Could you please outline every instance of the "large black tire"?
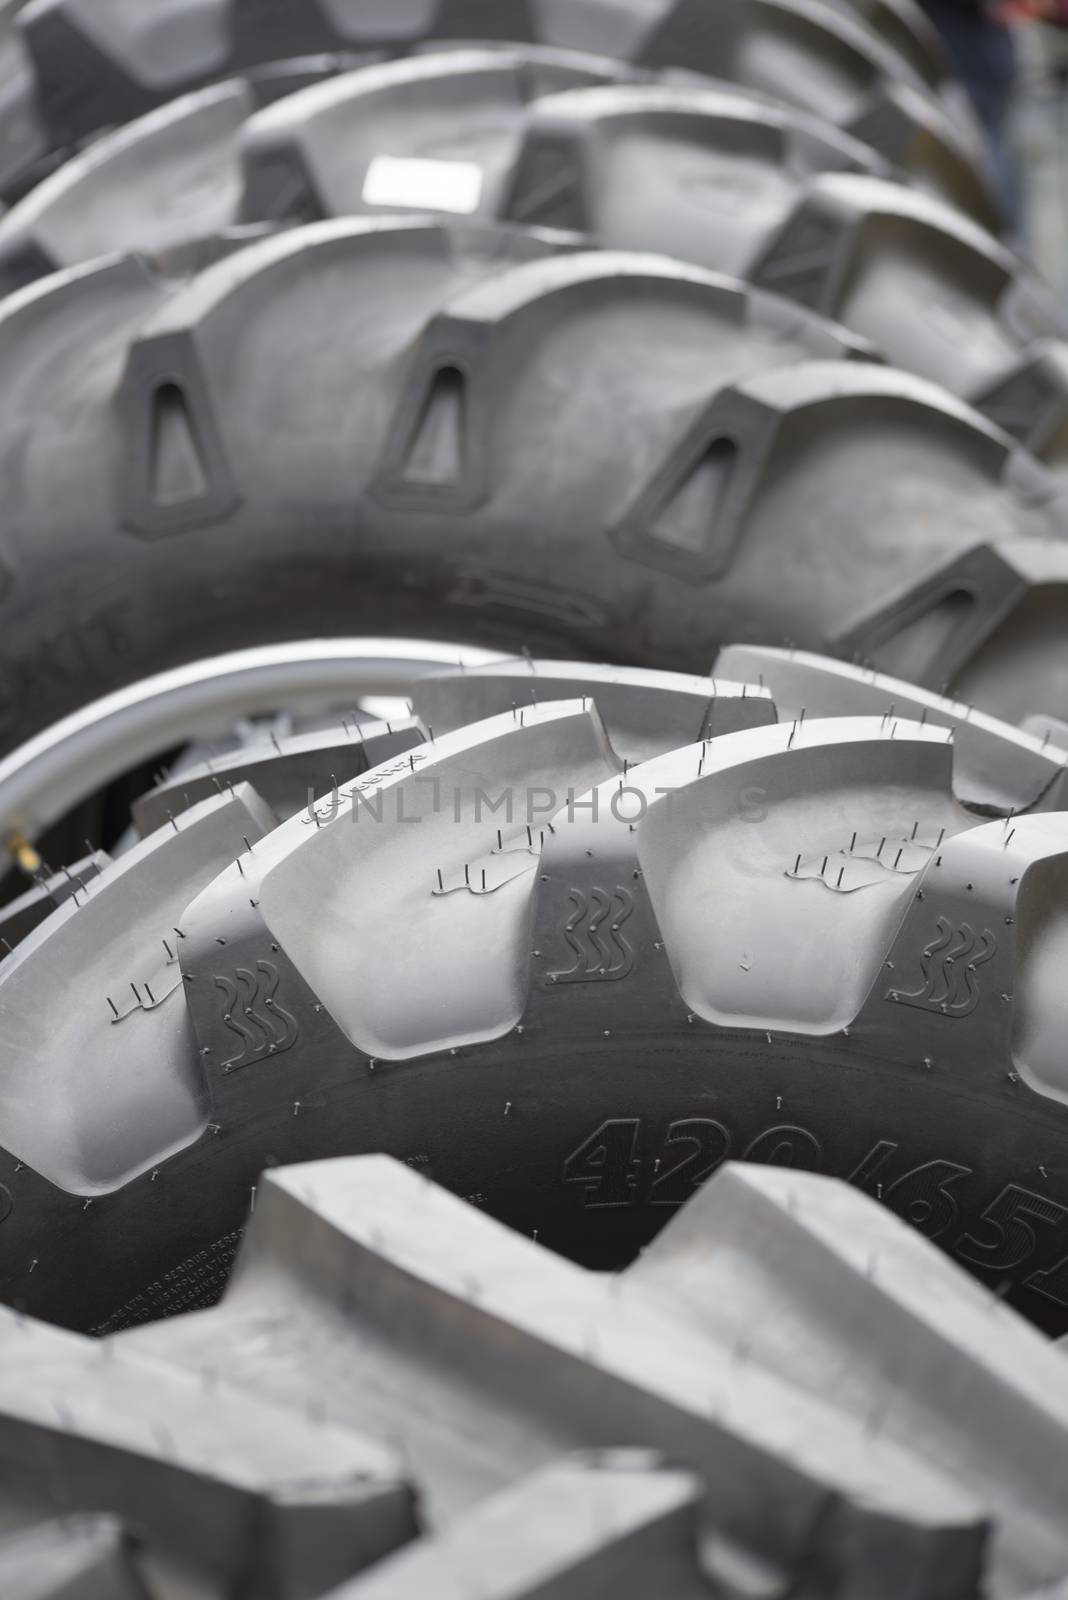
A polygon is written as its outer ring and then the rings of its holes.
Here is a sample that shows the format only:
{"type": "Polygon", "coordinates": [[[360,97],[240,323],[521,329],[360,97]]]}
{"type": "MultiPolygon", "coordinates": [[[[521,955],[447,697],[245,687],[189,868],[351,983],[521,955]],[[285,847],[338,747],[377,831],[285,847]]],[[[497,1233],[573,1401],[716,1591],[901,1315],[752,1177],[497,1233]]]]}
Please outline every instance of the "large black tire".
{"type": "MultiPolygon", "coordinates": [[[[294,92],[262,109],[256,83],[233,79],[180,98],[98,140],[37,187],[0,219],[0,285],[6,292],[54,270],[126,249],[152,254],[248,220],[292,223],[402,209],[454,211],[496,222],[514,184],[514,167],[528,128],[540,129],[561,91],[629,83],[644,86],[657,77],[603,58],[535,46],[445,50],[347,73],[311,92],[294,92]]],[[[711,202],[690,215],[712,233],[707,264],[738,274],[749,266],[800,197],[806,177],[828,170],[892,173],[874,151],[825,122],[731,86],[684,90],[659,86],[666,104],[679,112],[698,130],[683,179],[690,194],[709,185],[711,202]],[[741,234],[732,254],[727,221],[741,234]],[[724,214],[722,194],[738,196],[724,214]],[[692,170],[705,157],[707,174],[692,170]]],[[[549,138],[538,139],[558,209],[566,204],[568,186],[554,175],[558,159],[549,138]]],[[[668,168],[662,180],[675,187],[668,168]]]]}
{"type": "Polygon", "coordinates": [[[435,147],[486,165],[483,205],[488,218],[574,229],[605,248],[655,250],[757,282],[843,323],[875,345],[892,363],[943,384],[1068,473],[1068,350],[1065,311],[1024,262],[947,202],[883,178],[857,145],[808,119],[736,95],[632,85],[543,94],[524,107],[508,73],[485,58],[445,58],[437,63],[405,63],[345,77],[320,90],[287,98],[245,124],[242,134],[242,219],[307,218],[370,211],[371,159],[376,153],[432,152],[435,147]],[[491,105],[504,100],[512,114],[497,113],[490,135],[467,103],[480,90],[491,105]],[[474,126],[465,142],[465,115],[474,126]]]}
{"type": "MultiPolygon", "coordinates": [[[[305,173],[290,140],[283,144],[278,119],[263,120],[263,86],[254,79],[227,80],[173,101],[99,139],[64,164],[0,218],[0,288],[6,293],[56,270],[125,251],[154,255],[216,234],[244,220],[310,221],[330,215],[391,209],[349,203],[353,186],[364,187],[374,156],[426,156],[448,145],[452,158],[479,160],[482,170],[480,203],[468,211],[495,222],[533,99],[569,88],[649,77],[608,60],[561,51],[516,46],[509,50],[452,51],[343,74],[337,90],[345,113],[354,90],[361,95],[333,149],[350,176],[343,205],[317,202],[315,179],[305,173]]],[[[338,120],[329,112],[333,98],[290,93],[281,97],[293,107],[280,126],[308,123],[310,135],[338,120]]],[[[873,152],[829,127],[813,145],[855,153],[853,165],[883,167],[873,152]]],[[[431,210],[424,181],[420,209],[431,210]]],[[[824,125],[801,118],[814,129],[824,125]]]]}
{"type": "Polygon", "coordinates": [[[730,1165],[684,1208],[640,1262],[618,1277],[595,1277],[506,1230],[399,1164],[368,1158],[291,1167],[262,1182],[234,1284],[220,1308],[107,1340],[102,1348],[1,1311],[0,1456],[6,1465],[0,1507],[12,1536],[0,1548],[4,1600],[164,1600],[178,1592],[227,1600],[417,1600],[707,1599],[740,1594],[905,1600],[1036,1600],[1068,1573],[1062,1485],[1068,1472],[1068,1362],[868,1198],[821,1177],[730,1165]]]}
{"type": "Polygon", "coordinates": [[[908,171],[923,175],[988,220],[997,215],[976,124],[958,87],[938,66],[918,67],[854,15],[836,13],[814,0],[672,0],[651,6],[630,0],[437,0],[384,7],[365,0],[172,0],[143,9],[108,0],[33,0],[18,20],[7,73],[8,95],[16,110],[7,188],[23,183],[47,153],[77,143],[93,132],[128,120],[180,92],[262,63],[322,52],[410,51],[429,43],[463,40],[508,40],[592,52],[641,66],[668,67],[732,78],[838,122],[908,171]]]}
{"type": "Polygon", "coordinates": [[[0,289],[10,290],[45,273],[120,249],[157,252],[244,221],[298,221],[420,207],[580,231],[601,247],[659,251],[750,279],[851,326],[897,365],[939,382],[985,410],[1029,446],[1068,466],[1068,356],[1064,312],[1023,261],[946,202],[880,179],[890,170],[872,152],[826,123],[739,92],[620,84],[626,69],[595,58],[529,48],[448,52],[349,73],[258,110],[255,85],[231,81],[186,97],[102,140],[61,169],[0,220],[0,289]]]}
{"type": "MultiPolygon", "coordinates": [[[[840,321],[873,342],[892,363],[944,384],[1068,475],[1068,351],[1065,311],[1028,265],[986,231],[937,198],[858,170],[808,172],[747,202],[748,227],[728,228],[696,213],[689,187],[705,166],[724,159],[715,146],[727,141],[738,163],[753,161],[737,131],[721,132],[722,111],[682,92],[635,87],[545,97],[528,114],[512,187],[499,215],[529,224],[560,222],[566,204],[568,225],[611,248],[656,248],[715,270],[729,270],[840,321]],[[648,181],[664,167],[664,183],[648,181]]],[[[301,140],[296,108],[315,101],[297,96],[260,120],[263,129],[289,130],[293,161],[315,171],[315,144],[301,140]]]]}
{"type": "Polygon", "coordinates": [[[1065,512],[1051,481],[999,431],[940,390],[897,371],[829,358],[857,352],[849,337],[810,312],[663,258],[575,252],[561,236],[409,221],[324,222],[252,245],[181,281],[128,259],[61,274],[8,299],[0,313],[6,409],[0,456],[5,531],[0,551],[1,739],[8,748],[91,697],[177,663],[268,640],[354,633],[421,635],[702,672],[722,642],[789,642],[871,661],[941,691],[945,686],[1008,719],[1068,709],[1065,512]]]}
{"type": "Polygon", "coordinates": [[[777,726],[766,689],[525,665],[423,682],[416,700],[435,740],[395,727],[392,759],[349,786],[366,757],[355,735],[322,735],[318,783],[308,743],[186,774],[145,801],[141,817],[164,826],[77,892],[0,964],[0,1044],[5,1060],[0,1297],[48,1319],[104,1331],[199,1305],[218,1292],[260,1168],[281,1161],[380,1150],[403,1158],[506,1221],[587,1264],[620,1267],[728,1154],[847,1177],[925,1232],[1047,1330],[1068,1328],[1068,1091],[1063,1064],[1063,885],[1068,855],[1064,752],[928,695],[903,722],[893,704],[911,691],[850,669],[763,657],[789,697],[806,673],[807,711],[777,726]],[[276,761],[275,802],[291,811],[309,780],[328,796],[282,824],[247,781],[276,761]],[[589,702],[557,698],[587,692],[604,708],[611,744],[589,702]]]}

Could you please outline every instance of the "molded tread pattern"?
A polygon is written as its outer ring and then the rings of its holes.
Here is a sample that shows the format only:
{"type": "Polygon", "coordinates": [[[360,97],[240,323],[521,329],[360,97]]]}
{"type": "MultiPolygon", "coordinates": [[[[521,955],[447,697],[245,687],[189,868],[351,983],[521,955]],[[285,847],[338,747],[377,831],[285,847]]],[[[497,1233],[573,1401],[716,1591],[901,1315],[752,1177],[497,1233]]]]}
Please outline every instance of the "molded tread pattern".
{"type": "Polygon", "coordinates": [[[1000,426],[1020,437],[1028,437],[1031,447],[1058,472],[1068,471],[1068,346],[1063,339],[1040,342],[1027,350],[1008,372],[1001,374],[977,400],[978,406],[1000,426]]]}
{"type": "Polygon", "coordinates": [[[933,166],[954,170],[955,182],[968,183],[960,168],[982,166],[981,139],[973,113],[962,105],[954,84],[939,105],[926,94],[920,76],[855,17],[841,15],[832,29],[826,7],[799,0],[788,6],[762,0],[716,0],[711,9],[700,0],[678,0],[643,44],[641,60],[648,64],[692,67],[727,59],[732,65],[726,75],[838,123],[911,173],[931,159],[931,145],[939,147],[933,166]]]}
{"type": "Polygon", "coordinates": [[[985,409],[1034,450],[1054,441],[1068,421],[1068,387],[1062,372],[1067,352],[1064,313],[1030,269],[990,235],[928,196],[866,176],[827,173],[816,178],[751,272],[754,281],[832,316],[871,339],[896,364],[935,380],[985,409]]]}
{"type": "Polygon", "coordinates": [[[5,904],[0,912],[0,946],[8,952],[65,901],[75,897],[111,863],[107,853],[93,850],[90,854],[57,872],[51,872],[43,865],[32,887],[5,904]]]}
{"type": "Polygon", "coordinates": [[[242,211],[247,218],[300,216],[302,210],[318,216],[352,215],[384,209],[435,210],[435,192],[443,195],[442,207],[493,221],[499,214],[522,132],[538,99],[561,91],[624,81],[639,74],[611,60],[534,47],[445,51],[343,76],[313,92],[290,96],[249,120],[231,150],[243,188],[242,211]],[[458,163],[478,167],[478,191],[468,197],[442,187],[458,163]],[[292,173],[293,183],[280,195],[276,173],[292,173]],[[439,163],[434,152],[444,149],[449,154],[439,163]]]}
{"type": "Polygon", "coordinates": [[[288,57],[343,51],[403,52],[434,41],[503,40],[581,50],[641,64],[663,64],[720,76],[732,69],[741,81],[853,126],[905,169],[940,171],[953,190],[991,214],[992,203],[973,118],[952,85],[924,83],[924,72],[855,15],[841,15],[801,0],[788,7],[779,0],[716,0],[711,15],[704,0],[700,13],[686,0],[635,6],[632,0],[583,0],[582,6],[546,0],[422,0],[386,9],[366,0],[171,0],[147,12],[117,0],[33,0],[16,22],[25,51],[11,80],[24,100],[35,93],[44,127],[36,130],[19,170],[32,171],[34,160],[207,82],[288,57]]]}
{"type": "Polygon", "coordinates": [[[545,222],[561,191],[571,193],[576,226],[608,246],[648,249],[657,230],[657,247],[708,267],[745,276],[814,175],[841,170],[890,175],[890,168],[863,145],[809,116],[731,89],[700,89],[639,85],[568,92],[544,97],[531,108],[512,186],[506,199],[506,214],[515,221],[545,222]]]}
{"type": "Polygon", "coordinates": [[[1068,411],[1063,312],[1029,267],[987,231],[938,198],[864,171],[805,169],[766,150],[772,118],[750,114],[749,139],[768,166],[761,193],[753,171],[755,155],[745,150],[745,117],[728,122],[709,97],[640,87],[550,96],[533,108],[507,209],[513,220],[546,222],[559,189],[574,193],[572,225],[609,247],[646,248],[655,237],[659,249],[714,269],[731,270],[837,319],[874,343],[892,363],[944,384],[978,406],[1031,447],[1059,462],[1065,451],[1068,411]],[[704,177],[712,214],[695,218],[694,199],[704,177]],[[740,162],[737,184],[743,203],[730,205],[730,158],[740,162]]]}
{"type": "Polygon", "coordinates": [[[218,155],[257,106],[250,83],[237,82],[218,85],[170,104],[102,139],[57,169],[0,218],[0,287],[6,293],[49,272],[126,249],[154,254],[196,238],[216,234],[239,219],[237,183],[219,168],[218,155]]]}
{"type": "Polygon", "coordinates": [[[346,719],[338,729],[276,737],[246,745],[232,753],[186,767],[142,796],[132,807],[133,822],[143,838],[198,802],[233,789],[235,784],[250,784],[279,818],[289,817],[323,793],[424,742],[424,733],[414,726],[351,722],[346,719]]]}
{"type": "Polygon", "coordinates": [[[504,713],[565,700],[592,699],[606,727],[614,750],[630,766],[668,750],[741,729],[771,724],[778,719],[770,691],[755,684],[755,674],[737,678],[722,673],[718,679],[690,679],[674,674],[564,662],[523,660],[429,676],[413,687],[411,707],[425,728],[440,736],[504,713]]]}
{"type": "Polygon", "coordinates": [[[22,1517],[35,1502],[48,1518],[59,1508],[116,1516],[171,1567],[191,1567],[209,1595],[314,1596],[414,1535],[412,1497],[402,1465],[387,1444],[309,1415],[298,1416],[244,1389],[235,1378],[211,1383],[166,1364],[33,1324],[6,1310],[0,1318],[0,1341],[12,1369],[0,1400],[6,1481],[13,1482],[17,1462],[22,1517]]]}
{"type": "Polygon", "coordinates": [[[444,607],[460,637],[495,647],[521,636],[536,651],[702,670],[717,645],[739,635],[862,657],[938,690],[949,686],[1002,715],[1006,691],[1055,716],[1068,695],[1063,627],[1064,515],[1053,485],[994,428],[924,381],[852,360],[868,348],[803,308],[664,258],[576,250],[570,237],[412,220],[323,222],[236,249],[189,279],[164,277],[133,260],[68,271],[11,297],[0,316],[10,416],[44,417],[25,443],[14,428],[2,459],[14,589],[4,613],[9,743],[118,683],[195,657],[272,638],[388,630],[417,635],[444,607]],[[1044,622],[1024,673],[983,666],[1040,588],[1044,622]],[[30,583],[57,639],[43,671],[37,627],[13,609],[30,583]],[[104,605],[92,574],[119,569],[104,605]],[[1006,552],[1011,539],[1033,541],[1025,562],[1006,552]]]}
{"type": "Polygon", "coordinates": [[[589,1263],[619,1265],[727,1154],[838,1173],[884,1200],[1049,1328],[1065,1325],[1068,1198],[1063,1182],[1068,1090],[1058,1049],[1068,829],[1053,797],[1064,754],[929,696],[888,709],[889,686],[832,663],[736,653],[740,668],[765,667],[795,715],[775,726],[766,689],[565,665],[492,667],[419,685],[420,710],[440,719],[434,734],[273,829],[247,788],[193,806],[91,884],[84,902],[60,909],[0,966],[0,1019],[11,1064],[24,1072],[3,1119],[4,1297],[53,1318],[112,1329],[209,1302],[223,1281],[260,1167],[271,1160],[385,1149],[589,1263]],[[960,802],[977,800],[1018,813],[993,823],[960,802]],[[35,1112],[31,1092],[72,1109],[69,1120],[35,1112]],[[662,751],[685,735],[702,741],[651,759],[658,727],[662,751]],[[396,984],[398,949],[420,983],[396,984]],[[480,712],[490,720],[443,733],[480,712]]]}
{"type": "Polygon", "coordinates": [[[24,1480],[23,1515],[61,1493],[69,1506],[136,1522],[147,1578],[181,1557],[208,1594],[312,1595],[347,1561],[350,1575],[335,1600],[496,1597],[669,1594],[693,1600],[760,1578],[768,1592],[871,1595],[876,1600],[1006,1600],[1061,1580],[1068,1556],[1059,1490],[1068,1453],[1068,1372],[1059,1353],[865,1196],[811,1174],[729,1164],[680,1213],[640,1263],[614,1278],[590,1274],[508,1231],[402,1165],[372,1156],[292,1167],[264,1178],[231,1289],[218,1309],[107,1340],[103,1348],[7,1314],[1,1331],[35,1367],[35,1393],[9,1383],[0,1396],[0,1443],[20,1447],[41,1413],[50,1434],[47,1479],[32,1460],[24,1480]],[[267,1512],[258,1549],[236,1516],[249,1498],[267,1512]],[[256,1587],[280,1547],[290,1555],[271,1589],[256,1587]],[[418,1496],[419,1537],[395,1462],[418,1496]],[[285,1490],[312,1472],[316,1489],[285,1490]]]}
{"type": "Polygon", "coordinates": [[[1065,330],[1059,307],[1011,252],[945,202],[879,179],[888,169],[866,148],[815,119],[731,90],[702,92],[617,84],[625,69],[567,52],[532,48],[521,51],[448,51],[345,75],[282,98],[257,115],[253,85],[236,81],[190,95],[97,143],[32,192],[0,224],[0,287],[11,288],[51,270],[121,247],[158,254],[184,239],[208,237],[240,219],[297,222],[324,217],[431,208],[580,231],[607,248],[656,249],[713,270],[740,274],[855,328],[893,361],[972,399],[989,396],[997,420],[1034,448],[1057,442],[1068,414],[1068,395],[1053,342],[1047,356],[1038,343],[1065,330]]]}
{"type": "MultiPolygon", "coordinates": [[[[1045,541],[1008,539],[995,548],[977,549],[935,571],[926,582],[901,588],[835,641],[835,654],[869,661],[892,674],[939,689],[1013,723],[1022,722],[1037,706],[1047,709],[1060,704],[1062,676],[1049,645],[1058,637],[1068,592],[1058,549],[1045,541]]],[[[1021,495],[1028,497],[1026,476],[1014,478],[1021,495]]],[[[1021,457],[1014,465],[1028,467],[1021,457]]]]}
{"type": "Polygon", "coordinates": [[[115,1519],[106,1517],[71,1517],[61,1521],[43,1523],[17,1535],[0,1540],[0,1584],[7,1600],[151,1600],[136,1568],[129,1538],[115,1519]]]}
{"type": "Polygon", "coordinates": [[[698,1475],[672,1468],[655,1452],[619,1450],[578,1454],[545,1468],[474,1510],[442,1535],[426,1537],[338,1591],[335,1600],[408,1600],[430,1593],[444,1600],[465,1600],[474,1579],[487,1600],[534,1600],[548,1592],[565,1600],[577,1600],[605,1590],[626,1600],[644,1595],[652,1586],[666,1588],[678,1600],[706,1600],[712,1589],[699,1568],[698,1535],[702,1487],[698,1475]]]}
{"type": "MultiPolygon", "coordinates": [[[[7,292],[47,273],[125,249],[158,256],[177,244],[212,236],[240,221],[304,221],[363,210],[359,197],[367,167],[376,153],[424,152],[438,136],[456,144],[474,117],[482,127],[474,142],[507,172],[512,154],[505,124],[508,110],[519,128],[528,98],[581,83],[611,82],[629,75],[619,63],[530,47],[515,51],[448,52],[353,73],[346,57],[291,61],[265,75],[225,81],[173,100],[93,142],[34,188],[0,220],[0,288],[7,292]],[[360,128],[368,145],[358,176],[360,128]],[[343,149],[333,154],[334,182],[328,167],[340,133],[343,149]],[[464,63],[470,63],[471,83],[460,81],[464,63]],[[344,65],[347,69],[332,88],[330,80],[344,65]],[[339,110],[348,125],[338,129],[339,110]]],[[[483,180],[481,213],[492,220],[498,185],[483,180]]]]}
{"type": "Polygon", "coordinates": [[[1046,725],[1016,729],[971,707],[919,689],[905,681],[829,658],[765,647],[732,646],[719,653],[714,670],[735,681],[754,682],[773,697],[782,720],[807,714],[896,717],[953,729],[955,785],[960,798],[973,810],[1001,815],[1035,811],[1062,811],[1068,809],[1066,730],[1046,725]]]}

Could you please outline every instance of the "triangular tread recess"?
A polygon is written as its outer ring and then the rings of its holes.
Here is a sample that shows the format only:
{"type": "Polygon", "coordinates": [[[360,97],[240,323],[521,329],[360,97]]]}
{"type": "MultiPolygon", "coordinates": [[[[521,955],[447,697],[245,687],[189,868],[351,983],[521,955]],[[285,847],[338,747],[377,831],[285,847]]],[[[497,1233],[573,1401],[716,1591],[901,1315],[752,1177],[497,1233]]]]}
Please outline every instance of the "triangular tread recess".
{"type": "Polygon", "coordinates": [[[203,498],[208,490],[208,479],[199,448],[196,429],[185,394],[178,384],[168,383],[157,388],[152,400],[151,467],[151,492],[154,505],[165,508],[187,504],[203,498]]]}
{"type": "Polygon", "coordinates": [[[671,547],[698,554],[707,554],[709,542],[716,528],[737,454],[736,446],[729,439],[719,438],[712,441],[696,463],[673,488],[651,524],[651,535],[671,547]]]}
{"type": "Polygon", "coordinates": [[[467,427],[467,392],[465,376],[455,367],[442,367],[433,377],[402,468],[402,477],[405,482],[422,486],[458,485],[463,481],[467,427]]]}

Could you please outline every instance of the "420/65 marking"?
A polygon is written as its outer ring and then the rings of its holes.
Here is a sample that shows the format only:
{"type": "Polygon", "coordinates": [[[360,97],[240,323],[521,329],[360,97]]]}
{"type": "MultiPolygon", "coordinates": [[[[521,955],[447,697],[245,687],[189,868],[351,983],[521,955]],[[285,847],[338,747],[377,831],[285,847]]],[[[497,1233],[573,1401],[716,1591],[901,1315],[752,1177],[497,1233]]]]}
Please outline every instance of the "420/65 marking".
{"type": "MultiPolygon", "coordinates": [[[[682,1205],[730,1153],[732,1140],[727,1128],[714,1118],[694,1117],[673,1121],[651,1155],[644,1154],[641,1118],[608,1118],[566,1158],[563,1167],[563,1182],[581,1189],[586,1209],[632,1208],[641,1205],[672,1207],[682,1205]]],[[[894,1140],[879,1140],[848,1176],[848,1181],[875,1197],[931,1240],[950,1234],[958,1220],[957,1187],[974,1176],[974,1169],[949,1160],[931,1160],[908,1169],[894,1140]]],[[[963,1231],[943,1245],[963,1262],[994,1272],[1017,1275],[1068,1220],[1068,1208],[1019,1184],[1008,1183],[986,1207],[972,1231],[963,1231]]],[[[814,1134],[799,1125],[780,1123],[763,1130],[740,1154],[743,1160],[815,1171],[823,1170],[822,1147],[814,1134]]],[[[1047,1269],[1031,1271],[1023,1286],[1068,1309],[1068,1253],[1047,1269]]]]}

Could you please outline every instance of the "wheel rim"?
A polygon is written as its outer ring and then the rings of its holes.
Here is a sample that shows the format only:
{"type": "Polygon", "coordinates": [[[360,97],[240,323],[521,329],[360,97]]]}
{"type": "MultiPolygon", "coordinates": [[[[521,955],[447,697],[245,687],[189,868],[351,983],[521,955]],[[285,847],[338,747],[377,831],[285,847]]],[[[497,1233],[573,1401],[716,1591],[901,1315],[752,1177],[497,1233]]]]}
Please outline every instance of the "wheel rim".
{"type": "Polygon", "coordinates": [[[428,640],[355,638],[297,641],[206,658],[141,681],[95,701],[42,731],[0,761],[0,833],[11,849],[13,840],[31,841],[86,797],[159,753],[247,716],[283,710],[322,710],[351,706],[365,696],[406,697],[416,679],[431,673],[506,660],[500,652],[428,640]]]}

